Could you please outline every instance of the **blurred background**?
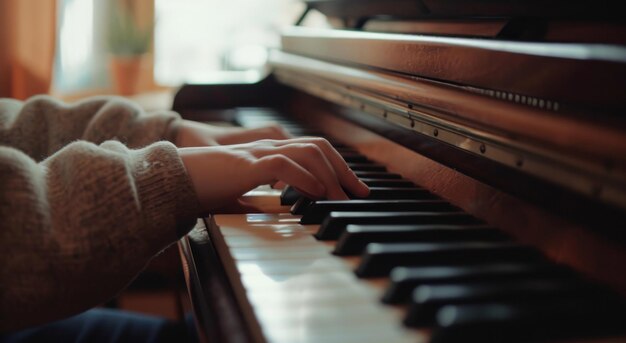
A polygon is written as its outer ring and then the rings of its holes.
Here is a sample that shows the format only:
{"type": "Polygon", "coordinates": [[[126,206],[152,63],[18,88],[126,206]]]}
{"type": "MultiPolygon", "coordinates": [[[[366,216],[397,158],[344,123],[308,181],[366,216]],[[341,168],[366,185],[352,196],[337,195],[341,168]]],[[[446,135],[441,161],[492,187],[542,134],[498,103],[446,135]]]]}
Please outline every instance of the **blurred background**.
{"type": "MultiPolygon", "coordinates": [[[[165,93],[172,94],[182,83],[209,83],[233,80],[254,80],[264,72],[268,49],[280,46],[279,33],[281,29],[295,22],[304,9],[304,5],[296,0],[179,0],[175,1],[161,0],[1,0],[0,5],[0,80],[0,96],[23,99],[36,94],[47,93],[69,100],[97,94],[117,94],[139,97],[146,94],[165,93]]],[[[305,25],[323,27],[328,25],[321,14],[308,15],[305,25]]]]}
{"type": "MultiPolygon", "coordinates": [[[[304,5],[296,0],[11,0],[0,0],[0,97],[23,99],[39,94],[51,94],[64,100],[71,101],[95,95],[114,94],[130,97],[148,110],[169,109],[177,88],[184,83],[208,83],[240,81],[254,81],[264,75],[269,50],[280,45],[279,33],[281,29],[294,23],[304,10],[304,5]]],[[[154,259],[146,270],[118,297],[103,305],[176,319],[180,319],[190,310],[177,247],[174,245],[154,259]]],[[[319,13],[308,14],[305,25],[323,27],[328,25],[325,18],[319,13]]]]}

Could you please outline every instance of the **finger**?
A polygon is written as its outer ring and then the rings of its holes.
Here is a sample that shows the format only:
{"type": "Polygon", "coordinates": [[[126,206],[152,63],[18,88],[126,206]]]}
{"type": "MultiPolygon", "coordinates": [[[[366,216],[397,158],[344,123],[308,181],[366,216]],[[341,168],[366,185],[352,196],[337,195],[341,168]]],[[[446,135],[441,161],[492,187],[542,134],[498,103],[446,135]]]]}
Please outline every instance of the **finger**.
{"type": "Polygon", "coordinates": [[[256,166],[260,172],[256,174],[259,179],[256,180],[257,184],[267,184],[275,182],[277,180],[293,186],[315,198],[322,198],[326,194],[326,190],[323,184],[312,174],[300,165],[286,156],[282,155],[271,155],[262,157],[255,162],[256,166]]]}
{"type": "MultiPolygon", "coordinates": [[[[295,143],[306,144],[316,144],[322,151],[332,167],[334,176],[333,179],[339,179],[339,183],[344,186],[346,190],[358,197],[366,197],[369,193],[369,189],[365,184],[360,181],[348,166],[341,156],[330,144],[327,140],[321,138],[311,137],[298,138],[281,141],[271,140],[267,140],[259,141],[255,148],[255,155],[260,156],[275,153],[274,149],[287,146],[291,146],[295,143]]],[[[325,184],[331,192],[329,197],[333,198],[342,199],[343,190],[337,192],[335,186],[328,181],[325,184]]],[[[312,165],[306,165],[310,168],[312,165]]],[[[327,178],[321,180],[329,180],[327,178]]]]}
{"type": "Polygon", "coordinates": [[[286,156],[300,165],[315,176],[324,186],[326,190],[326,198],[334,200],[347,200],[348,197],[341,186],[333,168],[319,147],[311,143],[293,143],[276,147],[263,149],[264,153],[274,155],[282,155],[286,156]]]}
{"type": "Polygon", "coordinates": [[[336,172],[332,165],[324,153],[317,145],[310,143],[297,143],[283,146],[284,152],[281,152],[288,156],[314,174],[324,185],[326,189],[326,198],[333,200],[345,200],[349,199],[341,185],[336,172]]]}
{"type": "Polygon", "coordinates": [[[265,132],[266,136],[266,137],[263,138],[281,140],[290,139],[294,137],[289,133],[281,126],[277,124],[272,124],[266,127],[258,128],[265,132]]]}
{"type": "Polygon", "coordinates": [[[278,181],[270,186],[275,189],[282,189],[286,187],[287,186],[284,182],[280,181],[278,181]]]}
{"type": "Polygon", "coordinates": [[[315,137],[303,137],[289,140],[284,142],[297,142],[310,143],[314,144],[320,148],[332,166],[339,181],[348,191],[358,197],[366,197],[369,193],[369,187],[360,181],[341,156],[326,139],[315,137]]]}
{"type": "Polygon", "coordinates": [[[271,125],[269,126],[256,128],[248,131],[248,135],[249,141],[253,141],[265,139],[274,140],[284,140],[288,139],[293,138],[288,132],[278,125],[271,125]]]}
{"type": "Polygon", "coordinates": [[[284,140],[292,137],[283,129],[277,125],[268,126],[249,129],[242,129],[234,130],[218,138],[218,143],[224,145],[228,145],[251,142],[265,139],[272,140],[284,140]]]}

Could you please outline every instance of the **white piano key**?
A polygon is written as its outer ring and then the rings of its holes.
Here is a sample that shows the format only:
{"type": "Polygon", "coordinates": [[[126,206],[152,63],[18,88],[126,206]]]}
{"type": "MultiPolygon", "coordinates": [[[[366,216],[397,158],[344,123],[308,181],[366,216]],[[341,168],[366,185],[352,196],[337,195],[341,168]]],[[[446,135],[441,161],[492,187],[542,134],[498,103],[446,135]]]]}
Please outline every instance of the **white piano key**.
{"type": "MultiPolygon", "coordinates": [[[[259,225],[262,224],[267,225],[294,224],[298,225],[300,217],[299,216],[295,216],[289,213],[253,213],[251,214],[245,214],[244,217],[240,217],[240,215],[234,215],[232,219],[245,219],[246,223],[249,224],[259,225]]],[[[228,225],[227,221],[223,224],[228,225]]]]}
{"type": "Polygon", "coordinates": [[[267,331],[268,341],[274,343],[318,343],[322,342],[327,343],[407,343],[416,343],[427,342],[426,338],[420,338],[417,335],[406,332],[401,334],[393,332],[386,331],[384,326],[373,326],[365,327],[360,325],[355,327],[346,327],[339,331],[330,333],[315,331],[311,331],[306,328],[295,328],[291,330],[281,330],[271,329],[267,331]]]}
{"type": "Polygon", "coordinates": [[[282,192],[282,190],[280,189],[276,189],[272,188],[268,185],[261,185],[249,191],[243,195],[244,200],[247,197],[262,196],[266,196],[271,198],[271,201],[277,201],[281,200],[279,198],[282,192]]]}
{"type": "Polygon", "coordinates": [[[289,211],[289,206],[280,206],[280,195],[283,190],[277,189],[273,189],[267,185],[262,185],[248,192],[241,197],[239,201],[246,205],[255,208],[260,211],[266,213],[284,213],[289,211]]]}
{"type": "Polygon", "coordinates": [[[266,275],[263,270],[255,269],[241,274],[241,279],[247,290],[247,297],[254,306],[273,308],[278,305],[287,308],[306,306],[315,306],[319,307],[358,304],[370,302],[373,298],[377,299],[381,297],[388,281],[359,281],[349,269],[333,270],[315,273],[300,272],[289,275],[266,275]]]}
{"type": "MultiPolygon", "coordinates": [[[[264,283],[264,287],[259,287],[249,288],[247,291],[249,297],[259,297],[259,301],[262,301],[266,298],[286,299],[295,298],[306,296],[319,295],[320,297],[327,296],[331,293],[336,293],[338,297],[346,293],[351,292],[355,294],[361,294],[370,298],[375,297],[379,294],[383,294],[379,290],[368,288],[358,287],[353,284],[347,284],[339,282],[335,282],[329,281],[329,283],[321,286],[319,281],[311,285],[300,282],[276,284],[264,283]]],[[[254,284],[251,279],[247,279],[249,286],[254,284]]],[[[325,274],[316,274],[320,276],[325,274]]]]}
{"type": "Polygon", "coordinates": [[[223,236],[244,235],[244,236],[253,235],[267,235],[272,236],[274,233],[278,235],[287,236],[299,233],[311,234],[317,231],[317,225],[302,225],[298,224],[300,217],[289,214],[251,214],[247,215],[220,215],[215,218],[220,221],[216,224],[220,227],[220,231],[223,236]]]}
{"type": "Polygon", "coordinates": [[[287,308],[300,307],[328,307],[335,308],[360,302],[364,299],[370,299],[376,296],[374,291],[365,289],[339,288],[335,287],[333,288],[309,289],[290,289],[282,293],[278,292],[274,289],[256,289],[252,292],[248,292],[247,296],[252,306],[257,308],[282,306],[287,308]]]}
{"type": "Polygon", "coordinates": [[[305,249],[297,247],[283,247],[272,249],[261,249],[257,247],[247,248],[237,248],[231,250],[231,254],[234,259],[238,261],[249,260],[278,260],[301,259],[308,259],[323,258],[329,254],[329,249],[324,246],[320,246],[316,247],[309,247],[305,249]]]}
{"type": "Polygon", "coordinates": [[[287,236],[300,233],[305,234],[312,234],[316,232],[316,229],[312,229],[308,227],[297,225],[290,225],[258,225],[253,228],[242,229],[238,227],[224,227],[222,233],[225,237],[229,236],[238,235],[242,235],[246,236],[251,235],[261,235],[265,234],[270,236],[274,235],[287,236]]]}
{"type": "Polygon", "coordinates": [[[366,303],[345,305],[341,307],[342,311],[337,311],[337,308],[327,307],[295,307],[291,308],[277,307],[255,307],[254,310],[261,322],[276,327],[291,327],[303,325],[320,330],[330,329],[350,323],[372,324],[383,321],[388,318],[383,311],[375,305],[366,303]]]}
{"type": "Polygon", "coordinates": [[[271,277],[259,274],[255,275],[246,274],[241,276],[242,283],[248,288],[274,289],[278,292],[283,292],[290,289],[294,289],[298,291],[315,290],[322,288],[341,288],[351,284],[357,282],[356,278],[348,272],[341,271],[336,272],[292,275],[284,276],[277,276],[271,277]]]}
{"type": "Polygon", "coordinates": [[[237,261],[237,268],[242,275],[253,273],[261,272],[266,275],[270,276],[279,275],[286,275],[306,273],[312,274],[315,273],[322,273],[330,271],[337,271],[341,270],[349,272],[352,271],[350,267],[336,258],[329,256],[316,259],[312,261],[307,261],[295,260],[286,265],[283,261],[268,260],[266,261],[237,261]]]}
{"type": "Polygon", "coordinates": [[[308,232],[285,233],[279,232],[271,232],[269,233],[255,233],[255,235],[241,235],[225,236],[224,239],[226,243],[230,248],[245,247],[276,247],[285,246],[287,240],[290,246],[309,246],[313,245],[318,246],[319,244],[317,240],[308,232]]]}
{"type": "Polygon", "coordinates": [[[403,329],[395,317],[386,315],[384,310],[376,306],[364,305],[348,307],[342,306],[341,311],[331,309],[325,310],[317,307],[298,309],[292,309],[290,314],[284,316],[270,313],[258,312],[260,322],[269,337],[269,342],[359,342],[355,336],[366,342],[419,342],[419,336],[416,331],[403,329]]]}
{"type": "Polygon", "coordinates": [[[296,223],[300,218],[289,214],[217,215],[214,220],[218,227],[211,232],[224,247],[218,250],[228,268],[233,270],[229,275],[231,282],[239,284],[237,296],[248,305],[247,313],[252,313],[264,333],[266,340],[271,343],[326,342],[426,342],[418,331],[405,329],[401,324],[402,311],[381,305],[379,301],[384,285],[380,282],[363,281],[356,278],[352,271],[359,258],[339,258],[332,255],[333,243],[317,241],[311,234],[317,231],[318,225],[303,226],[296,223]]]}

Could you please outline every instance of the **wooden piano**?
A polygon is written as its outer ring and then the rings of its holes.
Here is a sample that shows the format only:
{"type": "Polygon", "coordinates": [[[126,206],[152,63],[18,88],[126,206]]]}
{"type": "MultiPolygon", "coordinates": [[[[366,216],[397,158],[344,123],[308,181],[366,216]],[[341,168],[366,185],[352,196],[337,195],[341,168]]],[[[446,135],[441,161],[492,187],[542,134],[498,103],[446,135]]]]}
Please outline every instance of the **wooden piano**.
{"type": "Polygon", "coordinates": [[[338,202],[305,199],[292,189],[258,188],[245,196],[264,212],[205,217],[179,245],[201,339],[210,342],[626,342],[626,35],[618,1],[452,0],[308,0],[302,23],[310,11],[321,11],[333,20],[334,29],[316,29],[299,25],[282,33],[282,49],[270,52],[271,74],[256,83],[187,85],[179,89],[173,108],[188,119],[227,122],[250,127],[277,121],[295,135],[322,135],[331,141],[361,178],[373,188],[369,198],[338,202]]]}

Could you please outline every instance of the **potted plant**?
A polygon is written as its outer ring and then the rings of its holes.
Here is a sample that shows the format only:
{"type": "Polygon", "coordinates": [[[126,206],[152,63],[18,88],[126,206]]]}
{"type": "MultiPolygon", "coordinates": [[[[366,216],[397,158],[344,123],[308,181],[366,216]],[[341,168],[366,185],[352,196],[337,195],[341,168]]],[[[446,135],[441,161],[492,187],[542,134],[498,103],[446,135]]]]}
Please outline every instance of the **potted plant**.
{"type": "Polygon", "coordinates": [[[116,89],[119,94],[128,95],[135,93],[140,74],[141,66],[145,54],[149,51],[152,40],[154,23],[151,21],[146,25],[140,26],[136,15],[134,6],[127,1],[111,1],[112,7],[108,35],[108,47],[111,55],[110,64],[111,71],[116,89]]]}

